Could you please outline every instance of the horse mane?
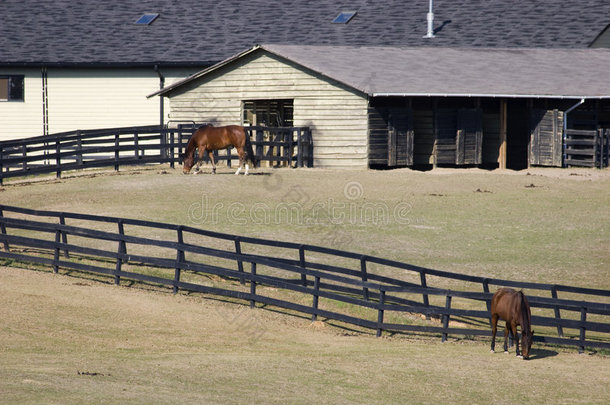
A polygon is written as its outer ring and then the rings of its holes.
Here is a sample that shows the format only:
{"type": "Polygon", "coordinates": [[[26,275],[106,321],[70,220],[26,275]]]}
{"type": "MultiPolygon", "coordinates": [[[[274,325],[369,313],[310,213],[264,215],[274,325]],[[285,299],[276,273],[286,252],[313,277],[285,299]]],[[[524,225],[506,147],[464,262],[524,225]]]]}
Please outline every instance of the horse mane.
{"type": "Polygon", "coordinates": [[[525,296],[522,291],[518,292],[520,299],[521,303],[520,308],[520,323],[522,332],[527,331],[527,333],[531,333],[531,313],[528,300],[525,296]]]}

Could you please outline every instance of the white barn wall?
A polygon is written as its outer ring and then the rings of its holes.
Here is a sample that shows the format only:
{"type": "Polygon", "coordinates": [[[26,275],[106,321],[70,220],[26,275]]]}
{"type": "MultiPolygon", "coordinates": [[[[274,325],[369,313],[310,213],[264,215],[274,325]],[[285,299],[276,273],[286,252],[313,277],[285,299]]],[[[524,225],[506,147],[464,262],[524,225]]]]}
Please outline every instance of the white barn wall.
{"type": "Polygon", "coordinates": [[[24,75],[24,101],[0,101],[0,141],[43,134],[42,103],[42,82],[40,69],[8,69],[4,68],[0,70],[0,75],[24,75]]]}
{"type": "Polygon", "coordinates": [[[171,120],[183,121],[209,122],[219,125],[242,124],[242,101],[249,100],[278,99],[294,99],[294,126],[309,126],[312,130],[314,144],[314,166],[319,167],[367,167],[368,144],[367,140],[368,128],[367,111],[368,101],[366,97],[338,83],[328,80],[269,54],[255,53],[207,75],[170,93],[171,120]]]}
{"type": "MultiPolygon", "coordinates": [[[[92,69],[62,68],[48,68],[47,81],[49,134],[82,129],[92,129],[127,126],[159,124],[160,119],[158,98],[147,99],[147,95],[159,89],[159,77],[152,68],[124,68],[92,69]]],[[[0,69],[0,74],[14,74],[25,75],[24,90],[24,102],[0,102],[0,140],[15,139],[43,135],[42,73],[40,67],[26,69],[0,69]]],[[[161,73],[165,76],[165,84],[168,85],[193,73],[199,69],[162,69],[161,73]]],[[[164,99],[164,109],[166,118],[169,111],[169,101],[164,99]]]]}

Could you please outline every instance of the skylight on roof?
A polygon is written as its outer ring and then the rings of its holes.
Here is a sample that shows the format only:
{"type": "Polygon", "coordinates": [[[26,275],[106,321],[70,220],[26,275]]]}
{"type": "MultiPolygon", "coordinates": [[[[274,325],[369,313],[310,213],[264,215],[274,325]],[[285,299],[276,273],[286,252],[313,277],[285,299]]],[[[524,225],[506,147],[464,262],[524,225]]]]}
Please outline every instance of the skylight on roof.
{"type": "Polygon", "coordinates": [[[145,14],[140,17],[135,23],[135,24],[142,25],[149,25],[160,15],[157,13],[151,13],[149,14],[145,14]]]}
{"type": "Polygon", "coordinates": [[[357,12],[355,11],[343,11],[331,22],[333,23],[342,24],[346,24],[355,16],[357,12]]]}

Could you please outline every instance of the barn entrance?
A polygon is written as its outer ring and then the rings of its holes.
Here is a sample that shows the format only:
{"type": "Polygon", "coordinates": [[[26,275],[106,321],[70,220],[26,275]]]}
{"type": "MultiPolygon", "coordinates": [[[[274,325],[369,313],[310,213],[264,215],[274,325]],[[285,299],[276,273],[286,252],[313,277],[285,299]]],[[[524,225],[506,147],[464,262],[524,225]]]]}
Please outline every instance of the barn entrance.
{"type": "Polygon", "coordinates": [[[530,114],[528,105],[526,100],[520,99],[507,99],[506,104],[506,168],[514,170],[520,170],[528,168],[528,147],[530,135],[530,114]]]}

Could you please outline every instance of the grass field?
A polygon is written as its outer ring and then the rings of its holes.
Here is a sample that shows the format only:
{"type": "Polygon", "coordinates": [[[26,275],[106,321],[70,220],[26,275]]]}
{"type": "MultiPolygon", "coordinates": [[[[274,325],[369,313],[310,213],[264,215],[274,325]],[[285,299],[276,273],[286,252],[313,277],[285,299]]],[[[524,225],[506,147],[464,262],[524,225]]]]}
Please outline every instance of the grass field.
{"type": "MultiPolygon", "coordinates": [[[[527,362],[489,352],[488,343],[461,338],[442,345],[438,339],[398,336],[375,339],[369,333],[315,324],[303,318],[211,300],[195,295],[174,295],[142,288],[115,287],[83,278],[53,275],[48,272],[2,268],[0,279],[0,403],[152,402],[251,403],[431,403],[441,402],[472,403],[513,400],[540,403],[605,403],[609,395],[610,360],[602,355],[578,355],[574,349],[538,348],[537,359],[527,362]]],[[[527,172],[464,170],[437,170],[425,173],[406,170],[382,171],[337,171],[317,169],[257,169],[251,177],[237,177],[220,168],[218,175],[183,176],[178,168],[144,167],[128,171],[75,173],[71,178],[13,182],[0,188],[1,204],[172,222],[231,233],[336,247],[438,269],[492,277],[610,289],[610,171],[535,169],[527,172]]]]}

